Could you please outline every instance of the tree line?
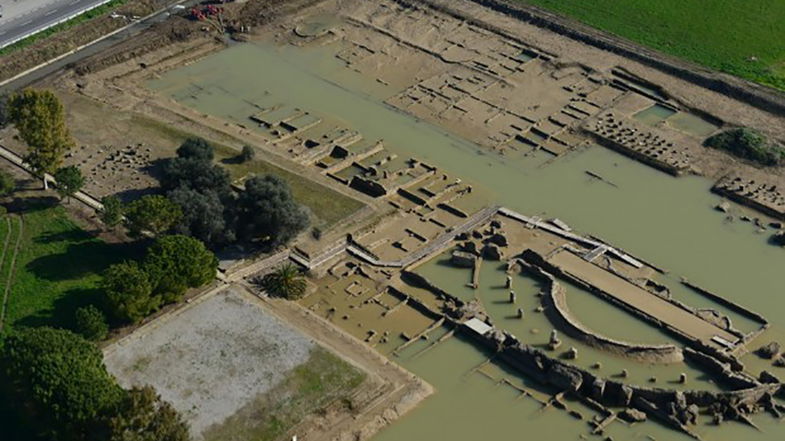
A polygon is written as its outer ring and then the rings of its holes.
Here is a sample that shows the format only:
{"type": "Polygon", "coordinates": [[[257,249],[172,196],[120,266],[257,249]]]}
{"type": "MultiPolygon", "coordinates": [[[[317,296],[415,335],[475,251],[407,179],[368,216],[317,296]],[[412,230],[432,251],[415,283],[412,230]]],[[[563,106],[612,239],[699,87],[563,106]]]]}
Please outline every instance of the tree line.
{"type": "Polygon", "coordinates": [[[40,327],[13,330],[4,338],[0,347],[0,374],[4,380],[0,384],[0,420],[12,423],[3,425],[3,439],[70,441],[184,441],[189,440],[188,427],[176,410],[168,403],[162,400],[152,387],[122,389],[105,369],[101,352],[95,345],[68,330],[40,327]]]}

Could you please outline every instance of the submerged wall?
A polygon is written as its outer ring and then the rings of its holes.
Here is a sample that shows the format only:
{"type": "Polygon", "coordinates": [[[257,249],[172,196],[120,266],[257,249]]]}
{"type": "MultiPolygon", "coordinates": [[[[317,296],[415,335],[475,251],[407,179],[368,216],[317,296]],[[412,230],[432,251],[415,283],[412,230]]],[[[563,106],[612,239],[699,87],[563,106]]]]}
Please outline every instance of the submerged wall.
{"type": "Polygon", "coordinates": [[[682,351],[674,345],[667,344],[663,345],[644,345],[615,340],[597,333],[587,328],[573,316],[568,306],[564,287],[557,283],[553,277],[536,267],[530,267],[546,282],[547,288],[543,297],[544,312],[557,327],[567,334],[589,345],[614,354],[652,363],[671,363],[682,362],[684,358],[682,351]]]}

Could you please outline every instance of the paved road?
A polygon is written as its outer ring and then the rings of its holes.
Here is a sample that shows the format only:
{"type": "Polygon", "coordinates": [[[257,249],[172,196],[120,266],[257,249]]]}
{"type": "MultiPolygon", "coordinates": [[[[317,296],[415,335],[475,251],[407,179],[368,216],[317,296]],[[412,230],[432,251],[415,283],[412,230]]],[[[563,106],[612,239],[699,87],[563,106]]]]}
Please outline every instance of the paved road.
{"type": "MultiPolygon", "coordinates": [[[[70,55],[59,60],[36,69],[15,80],[0,86],[0,95],[7,94],[25,87],[71,64],[98,53],[110,47],[136,35],[146,30],[156,23],[164,21],[169,17],[169,11],[163,11],[147,19],[134,22],[127,28],[120,32],[102,40],[91,44],[70,55]]],[[[190,8],[201,0],[172,0],[170,6],[178,3],[190,8]]],[[[9,0],[0,0],[0,2],[5,2],[9,0]]]]}
{"type": "Polygon", "coordinates": [[[0,20],[0,49],[36,33],[42,31],[112,0],[0,0],[0,12],[3,16],[0,20]]]}

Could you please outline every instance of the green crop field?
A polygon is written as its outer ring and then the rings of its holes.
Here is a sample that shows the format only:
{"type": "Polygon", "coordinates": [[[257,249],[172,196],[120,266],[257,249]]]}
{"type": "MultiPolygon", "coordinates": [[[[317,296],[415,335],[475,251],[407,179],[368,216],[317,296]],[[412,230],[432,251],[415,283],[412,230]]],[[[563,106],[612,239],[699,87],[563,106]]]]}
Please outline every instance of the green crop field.
{"type": "Polygon", "coordinates": [[[780,89],[785,91],[785,1],[781,0],[518,0],[524,3],[535,5],[579,20],[587,24],[664,52],[725,72],[780,89]]]}

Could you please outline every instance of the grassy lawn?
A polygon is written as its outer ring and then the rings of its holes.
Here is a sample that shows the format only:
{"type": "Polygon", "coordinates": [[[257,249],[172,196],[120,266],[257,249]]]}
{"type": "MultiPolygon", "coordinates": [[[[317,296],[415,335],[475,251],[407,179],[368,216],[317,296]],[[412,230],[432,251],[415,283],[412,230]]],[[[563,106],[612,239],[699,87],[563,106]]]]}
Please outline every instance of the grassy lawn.
{"type": "Polygon", "coordinates": [[[518,0],[524,3],[536,5],[577,19],[595,27],[659,50],[709,67],[774,87],[785,90],[785,1],[779,0],[528,0],[518,0]],[[751,57],[755,57],[758,61],[751,61],[751,57]]]}
{"type": "Polygon", "coordinates": [[[364,381],[366,375],[325,349],[318,347],[312,350],[310,359],[290,372],[284,381],[272,390],[259,397],[219,426],[212,428],[205,433],[205,440],[210,441],[228,440],[269,441],[276,440],[293,428],[308,415],[321,410],[340,399],[348,406],[351,392],[364,381]]]}
{"type": "MultiPolygon", "coordinates": [[[[69,220],[63,207],[53,204],[49,201],[42,201],[30,205],[23,214],[23,231],[6,313],[6,324],[13,326],[33,326],[50,325],[68,327],[72,324],[74,309],[86,304],[98,302],[100,292],[97,286],[100,273],[110,265],[131,257],[128,245],[106,243],[93,237],[69,220]]],[[[10,265],[13,243],[18,233],[18,224],[12,221],[12,240],[5,260],[10,265]]],[[[2,276],[3,283],[8,272],[8,265],[4,263],[2,276]]],[[[2,231],[8,229],[4,224],[2,231]]]]}

